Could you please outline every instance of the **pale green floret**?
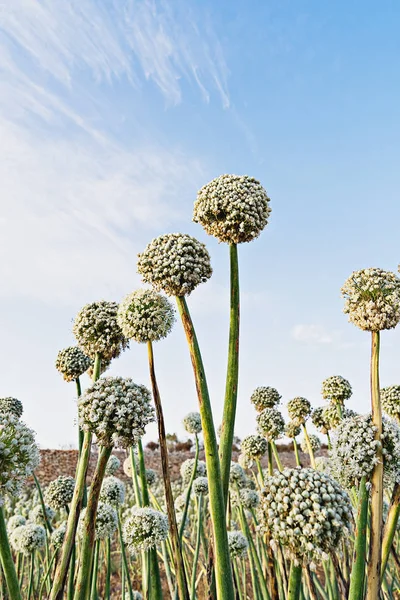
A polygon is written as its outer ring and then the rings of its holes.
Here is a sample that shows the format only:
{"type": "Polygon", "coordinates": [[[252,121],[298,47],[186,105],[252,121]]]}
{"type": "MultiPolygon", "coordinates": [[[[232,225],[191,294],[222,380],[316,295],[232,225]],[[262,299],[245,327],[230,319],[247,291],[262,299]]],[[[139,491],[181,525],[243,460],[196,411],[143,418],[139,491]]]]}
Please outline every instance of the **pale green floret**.
{"type": "Polygon", "coordinates": [[[123,504],[125,499],[125,484],[121,480],[114,476],[107,476],[103,481],[100,494],[100,500],[104,503],[112,506],[117,508],[123,504]]]}
{"type": "Polygon", "coordinates": [[[265,436],[268,441],[273,441],[283,436],[285,428],[285,423],[283,417],[279,411],[273,408],[265,408],[262,412],[258,414],[256,419],[258,426],[259,431],[265,436]]]}
{"type": "Polygon", "coordinates": [[[30,555],[33,551],[39,550],[45,546],[46,538],[46,530],[40,525],[32,523],[27,524],[17,528],[13,531],[10,537],[10,541],[13,548],[16,552],[19,552],[25,555],[30,555]]]}
{"type": "MultiPolygon", "coordinates": [[[[309,439],[311,446],[313,452],[317,452],[321,447],[321,441],[319,437],[317,435],[311,434],[310,436],[309,434],[309,439]]],[[[308,446],[305,438],[304,437],[301,441],[301,450],[306,453],[308,452],[308,446]]]]}
{"type": "MultiPolygon", "coordinates": [[[[42,525],[44,526],[46,522],[43,512],[42,505],[38,503],[29,513],[29,521],[36,524],[42,525]]],[[[54,519],[55,515],[55,510],[49,506],[45,506],[46,516],[47,520],[49,523],[54,519]]]]}
{"type": "Polygon", "coordinates": [[[4,501],[4,497],[8,495],[14,496],[18,496],[25,481],[39,464],[40,460],[40,455],[38,447],[35,441],[35,433],[30,429],[13,414],[0,412],[0,506],[4,501]]]}
{"type": "Polygon", "coordinates": [[[281,399],[281,396],[278,391],[274,388],[266,386],[268,387],[259,387],[255,389],[251,396],[250,401],[254,405],[257,412],[260,412],[266,408],[273,408],[279,404],[281,399]]]}
{"type": "Polygon", "coordinates": [[[260,498],[258,493],[255,490],[247,488],[240,489],[239,494],[240,503],[241,503],[243,507],[249,510],[256,508],[260,502],[260,498]]]}
{"type": "Polygon", "coordinates": [[[205,282],[211,277],[212,273],[209,254],[204,244],[186,234],[174,233],[160,236],[152,241],[139,256],[137,268],[144,282],[150,284],[158,291],[164,291],[167,295],[180,297],[188,295],[200,284],[205,282]]]}
{"type": "MultiPolygon", "coordinates": [[[[192,476],[195,462],[195,458],[191,458],[186,460],[181,464],[180,471],[183,481],[184,486],[188,485],[192,476]]],[[[197,465],[195,478],[200,477],[206,477],[206,462],[198,460],[197,465]]]]}
{"type": "Polygon", "coordinates": [[[243,533],[239,531],[228,531],[228,542],[230,554],[232,558],[240,557],[239,558],[246,556],[249,544],[247,539],[243,533]]]}
{"type": "Polygon", "coordinates": [[[23,411],[23,407],[22,403],[19,399],[12,397],[6,397],[4,398],[0,398],[0,412],[3,412],[7,414],[11,414],[18,418],[21,418],[23,411]]]}
{"type": "Polygon", "coordinates": [[[348,380],[347,380],[341,376],[335,375],[324,380],[322,384],[322,388],[321,392],[324,399],[328,400],[334,404],[338,404],[343,405],[345,401],[351,397],[352,393],[352,388],[348,380]]]}
{"type": "Polygon", "coordinates": [[[61,475],[50,483],[46,489],[44,498],[49,507],[55,510],[65,509],[70,503],[74,494],[75,481],[73,477],[61,475]]]}
{"type": "Polygon", "coordinates": [[[169,529],[168,517],[162,513],[149,507],[140,508],[135,506],[128,514],[123,527],[123,537],[128,550],[149,550],[156,547],[168,538],[169,529]]]}
{"type": "Polygon", "coordinates": [[[245,487],[247,481],[247,477],[242,467],[239,463],[231,461],[229,482],[231,486],[235,489],[236,487],[241,488],[245,487]]]}
{"type": "Polygon", "coordinates": [[[135,445],[145,432],[145,428],[149,423],[154,421],[154,409],[151,404],[151,394],[145,386],[135,384],[130,378],[114,377],[105,377],[100,379],[89,388],[85,392],[80,398],[78,405],[80,426],[84,430],[89,430],[96,434],[99,444],[103,446],[121,445],[124,449],[135,445]]]}
{"type": "Polygon", "coordinates": [[[262,507],[263,523],[273,545],[282,547],[289,558],[303,564],[317,563],[328,558],[330,553],[336,550],[341,540],[348,536],[352,521],[352,507],[349,497],[336,481],[326,474],[309,468],[305,469],[299,467],[294,469],[286,469],[281,473],[266,478],[261,501],[262,507]]]}
{"type": "Polygon", "coordinates": [[[73,332],[77,341],[78,345],[90,358],[94,359],[98,355],[107,362],[114,358],[118,357],[123,350],[129,345],[117,321],[118,304],[114,302],[102,301],[86,304],[76,316],[73,327],[73,332]]]}
{"type": "Polygon", "coordinates": [[[398,422],[400,421],[400,385],[394,385],[388,387],[382,388],[380,392],[382,407],[383,411],[393,418],[398,422]]]}
{"type": "Polygon", "coordinates": [[[291,439],[295,439],[300,433],[301,432],[301,428],[299,424],[291,420],[286,424],[285,429],[285,436],[291,439]]]}
{"type": "Polygon", "coordinates": [[[194,480],[193,485],[193,489],[194,493],[198,496],[203,495],[207,495],[209,490],[208,481],[207,477],[198,477],[194,480]]]}
{"type": "Polygon", "coordinates": [[[265,438],[257,434],[253,434],[246,437],[242,440],[241,445],[241,450],[248,458],[253,459],[259,459],[267,452],[268,446],[267,442],[265,438]]]}
{"type": "Polygon", "coordinates": [[[58,550],[62,547],[67,527],[67,521],[63,521],[57,528],[52,531],[51,536],[51,543],[53,546],[55,550],[58,550]]]}
{"type": "MultiPolygon", "coordinates": [[[[116,509],[114,507],[103,502],[99,502],[97,511],[95,527],[95,540],[101,540],[108,539],[112,537],[117,528],[118,521],[116,509]]],[[[81,540],[85,532],[84,523],[86,512],[86,508],[81,511],[78,527],[78,535],[81,540]]]]}
{"type": "Polygon", "coordinates": [[[121,461],[120,460],[116,455],[112,454],[108,460],[105,472],[105,475],[108,476],[115,475],[115,474],[119,469],[121,465],[121,461]]]}
{"type": "Polygon", "coordinates": [[[175,311],[169,300],[160,294],[152,290],[146,289],[139,289],[126,296],[119,305],[118,312],[118,323],[124,335],[128,339],[132,339],[140,343],[145,343],[149,341],[158,341],[166,337],[170,332],[175,321],[175,311]]]}
{"type": "Polygon", "coordinates": [[[71,346],[59,351],[55,363],[56,369],[62,374],[65,381],[72,381],[76,380],[90,368],[93,364],[93,360],[88,356],[77,346],[71,346]]]}
{"type": "Polygon", "coordinates": [[[216,237],[219,241],[234,244],[249,242],[258,237],[267,224],[271,210],[269,206],[269,198],[265,190],[257,180],[252,177],[224,174],[214,179],[199,190],[194,206],[193,221],[201,224],[207,233],[216,237]]]}
{"type": "Polygon", "coordinates": [[[307,399],[303,397],[295,397],[287,403],[287,410],[290,418],[298,424],[303,425],[309,417],[312,411],[311,403],[307,399]]]}
{"type": "Polygon", "coordinates": [[[189,412],[183,420],[183,424],[186,431],[191,434],[199,434],[202,430],[201,415],[197,412],[189,412]]]}
{"type": "Polygon", "coordinates": [[[146,480],[149,487],[153,486],[156,482],[158,478],[158,475],[156,471],[152,469],[149,468],[145,470],[146,480]]]}
{"type": "Polygon", "coordinates": [[[345,300],[344,313],[348,315],[350,321],[362,330],[371,331],[379,331],[395,328],[400,320],[400,279],[393,273],[377,268],[370,268],[353,272],[340,291],[345,300]]]}

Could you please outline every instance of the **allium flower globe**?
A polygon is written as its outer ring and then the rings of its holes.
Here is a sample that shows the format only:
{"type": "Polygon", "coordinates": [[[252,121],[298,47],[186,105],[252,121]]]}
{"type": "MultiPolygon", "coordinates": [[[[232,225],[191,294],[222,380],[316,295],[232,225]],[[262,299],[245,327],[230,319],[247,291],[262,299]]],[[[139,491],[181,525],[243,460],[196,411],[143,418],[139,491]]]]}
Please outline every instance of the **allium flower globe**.
{"type": "Polygon", "coordinates": [[[119,356],[122,350],[126,348],[128,343],[122,332],[117,320],[118,304],[114,302],[102,301],[86,304],[78,314],[75,319],[73,327],[73,331],[79,347],[93,360],[98,353],[105,362],[119,356]]]}
{"type": "Polygon", "coordinates": [[[236,487],[241,488],[245,487],[247,482],[247,478],[243,468],[239,463],[231,461],[229,482],[231,486],[235,489],[236,487]]]}
{"type": "Polygon", "coordinates": [[[245,509],[250,510],[255,508],[259,505],[260,501],[259,494],[254,490],[247,488],[242,488],[239,492],[239,496],[240,502],[245,509]]]}
{"type": "Polygon", "coordinates": [[[149,507],[140,508],[134,506],[128,514],[123,527],[123,537],[128,549],[145,551],[155,547],[165,541],[168,536],[169,528],[168,517],[162,513],[149,507]]]}
{"type": "MultiPolygon", "coordinates": [[[[321,447],[321,441],[319,437],[317,435],[311,434],[310,436],[309,434],[309,439],[312,451],[315,452],[319,451],[321,447]]],[[[301,441],[301,450],[305,453],[309,452],[308,451],[308,446],[305,438],[304,437],[301,441]]]]}
{"type": "Polygon", "coordinates": [[[19,514],[15,514],[8,518],[7,523],[7,531],[9,535],[13,530],[26,524],[26,518],[23,516],[19,514]]]}
{"type": "Polygon", "coordinates": [[[29,521],[36,524],[45,526],[46,520],[50,523],[54,519],[56,512],[49,506],[45,506],[46,518],[45,519],[41,503],[31,509],[29,513],[29,521]]]}
{"type": "Polygon", "coordinates": [[[23,406],[21,401],[16,398],[10,397],[6,397],[4,398],[0,398],[0,412],[4,412],[4,413],[13,415],[17,418],[21,418],[23,411],[23,406]]]}
{"type": "Polygon", "coordinates": [[[106,476],[115,475],[115,474],[119,469],[121,465],[121,461],[119,459],[116,455],[112,454],[108,460],[106,468],[105,473],[106,476]]]}
{"type": "Polygon", "coordinates": [[[251,177],[224,174],[214,179],[199,190],[194,207],[193,221],[201,224],[207,233],[216,237],[219,241],[234,244],[249,242],[258,237],[261,232],[267,224],[271,210],[269,206],[269,198],[265,190],[257,180],[251,177]]]}
{"type": "Polygon", "coordinates": [[[281,413],[277,410],[273,408],[266,408],[258,414],[256,419],[258,426],[259,431],[265,436],[268,441],[273,441],[283,436],[285,428],[285,422],[281,413]]]}
{"type": "Polygon", "coordinates": [[[393,273],[377,268],[370,268],[353,272],[340,291],[345,300],[344,313],[348,315],[349,321],[361,329],[368,331],[380,331],[394,328],[400,322],[400,279],[393,273]]]}
{"type": "Polygon", "coordinates": [[[158,478],[158,475],[156,471],[152,469],[148,468],[144,470],[146,471],[145,472],[146,480],[149,487],[153,486],[156,482],[158,478]]]}
{"type": "Polygon", "coordinates": [[[70,503],[72,499],[74,491],[75,481],[73,477],[61,475],[49,484],[45,492],[44,499],[48,506],[55,510],[65,509],[70,503]]]}
{"type": "Polygon", "coordinates": [[[67,528],[67,521],[63,521],[57,528],[52,531],[51,536],[51,543],[53,546],[55,550],[59,550],[62,546],[64,541],[65,535],[67,528]]]}
{"type": "Polygon", "coordinates": [[[72,381],[76,380],[92,366],[93,360],[89,357],[77,346],[71,346],[59,351],[55,363],[56,369],[62,374],[65,381],[72,381]]]}
{"type": "Polygon", "coordinates": [[[196,496],[204,495],[207,495],[209,490],[208,481],[207,477],[196,477],[198,478],[194,479],[193,486],[193,490],[196,496]]]}
{"type": "Polygon", "coordinates": [[[46,538],[46,530],[40,525],[32,523],[29,523],[14,530],[10,537],[10,541],[12,546],[16,552],[19,552],[25,555],[29,555],[45,546],[46,538]]]}
{"type": "Polygon", "coordinates": [[[383,411],[393,418],[398,422],[400,421],[400,385],[395,385],[387,387],[381,389],[380,392],[382,407],[383,411]]]}
{"type": "Polygon", "coordinates": [[[328,378],[323,381],[321,393],[323,398],[335,404],[343,405],[345,401],[351,397],[352,393],[352,389],[351,385],[348,380],[347,380],[341,376],[336,375],[328,378]]]}
{"type": "Polygon", "coordinates": [[[248,457],[252,459],[259,459],[266,453],[268,448],[268,444],[265,438],[257,434],[253,434],[246,437],[242,440],[241,445],[241,449],[244,454],[248,457]]]}
{"type": "Polygon", "coordinates": [[[294,421],[302,426],[311,414],[312,410],[311,404],[306,398],[302,397],[296,397],[287,403],[287,410],[290,418],[294,421]]]}
{"type": "Polygon", "coordinates": [[[330,553],[338,547],[341,540],[345,538],[351,528],[352,508],[349,497],[336,481],[326,474],[312,469],[297,468],[286,469],[281,473],[266,478],[261,500],[262,506],[263,523],[273,544],[282,546],[289,558],[301,564],[319,563],[321,559],[327,559],[330,553]]]}
{"type": "Polygon", "coordinates": [[[296,422],[291,420],[287,424],[286,422],[285,431],[285,436],[291,439],[295,439],[300,433],[301,429],[300,425],[296,422]]]}
{"type": "MultiPolygon", "coordinates": [[[[98,540],[110,539],[116,530],[118,525],[118,520],[117,513],[115,508],[103,502],[99,502],[97,512],[95,526],[95,539],[98,540]]],[[[84,533],[84,523],[86,512],[86,507],[81,512],[78,527],[78,535],[81,540],[84,533]]]]}
{"type": "Polygon", "coordinates": [[[250,401],[255,407],[257,412],[260,412],[266,408],[273,408],[279,404],[281,399],[281,395],[279,393],[275,388],[269,387],[259,387],[254,390],[251,396],[250,401]]]}
{"type": "Polygon", "coordinates": [[[241,558],[246,556],[249,544],[247,539],[243,533],[239,531],[228,531],[228,542],[230,554],[232,558],[237,558],[235,557],[241,558]]]}
{"type": "Polygon", "coordinates": [[[158,341],[167,336],[170,332],[175,321],[175,311],[170,301],[160,294],[152,290],[144,289],[139,289],[126,296],[119,305],[118,312],[118,323],[124,335],[127,339],[132,339],[140,343],[145,343],[149,341],[158,341]]]}
{"type": "Polygon", "coordinates": [[[145,386],[135,384],[130,378],[114,377],[105,377],[100,379],[89,388],[85,392],[80,398],[78,403],[79,419],[82,429],[91,431],[96,434],[100,445],[105,446],[119,445],[126,448],[136,444],[137,440],[143,436],[146,426],[154,420],[154,410],[151,404],[151,394],[145,386]]]}
{"type": "Polygon", "coordinates": [[[30,429],[13,414],[0,412],[0,506],[3,502],[5,496],[9,495],[14,496],[18,495],[25,481],[39,464],[40,460],[40,456],[38,446],[36,445],[34,432],[30,429]]]}
{"type": "Polygon", "coordinates": [[[123,504],[125,499],[125,484],[121,480],[114,476],[107,476],[103,481],[100,494],[100,499],[104,504],[113,506],[113,507],[117,508],[123,504]]]}
{"type": "Polygon", "coordinates": [[[200,413],[196,412],[189,412],[183,420],[183,424],[186,431],[191,434],[198,434],[201,432],[202,428],[201,418],[200,413]]]}
{"type": "Polygon", "coordinates": [[[185,234],[176,233],[163,235],[153,240],[139,256],[138,263],[138,272],[142,275],[143,281],[151,285],[157,290],[162,291],[171,296],[182,296],[189,295],[198,285],[207,281],[212,276],[212,270],[210,262],[210,257],[205,245],[190,236],[185,234]]]}
{"type": "MultiPolygon", "coordinates": [[[[181,476],[183,480],[183,483],[186,487],[189,483],[193,473],[195,462],[195,458],[191,458],[186,460],[181,464],[180,471],[181,476]]],[[[198,460],[197,463],[195,478],[202,477],[206,476],[206,462],[198,460]]]]}

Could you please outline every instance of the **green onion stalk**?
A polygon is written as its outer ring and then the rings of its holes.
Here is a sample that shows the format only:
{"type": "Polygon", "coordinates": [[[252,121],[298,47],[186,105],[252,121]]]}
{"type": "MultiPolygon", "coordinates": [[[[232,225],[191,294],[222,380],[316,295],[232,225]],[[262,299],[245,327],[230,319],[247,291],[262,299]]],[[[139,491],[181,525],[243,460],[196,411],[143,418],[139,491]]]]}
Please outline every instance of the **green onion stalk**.
{"type": "Polygon", "coordinates": [[[296,462],[296,466],[301,467],[301,463],[300,459],[298,446],[296,438],[293,438],[293,446],[295,457],[296,462]]]}
{"type": "Polygon", "coordinates": [[[193,564],[191,580],[191,584],[190,599],[195,600],[196,596],[196,583],[197,567],[199,556],[201,540],[202,523],[203,511],[203,494],[200,494],[198,500],[198,507],[197,530],[195,552],[193,559],[193,564]]]}
{"type": "Polygon", "coordinates": [[[210,511],[212,522],[215,551],[214,555],[215,561],[215,577],[217,596],[218,600],[232,600],[234,593],[225,516],[225,505],[217,443],[207,382],[198,342],[185,297],[176,297],[178,307],[187,339],[191,357],[196,384],[204,439],[205,456],[209,481],[209,495],[210,511]]]}
{"type": "MultiPolygon", "coordinates": [[[[76,475],[76,480],[73,498],[71,504],[67,523],[67,527],[59,561],[57,567],[49,600],[63,600],[63,595],[65,584],[67,577],[79,518],[86,486],[86,478],[89,462],[91,450],[92,436],[91,432],[87,431],[84,434],[76,475]]],[[[101,358],[98,353],[95,359],[93,371],[93,381],[95,382],[100,377],[101,369],[101,358]]]]}
{"type": "Polygon", "coordinates": [[[14,600],[22,600],[22,597],[16,571],[10,548],[5,521],[4,514],[2,506],[0,506],[0,559],[2,570],[4,574],[9,595],[14,600]]]}
{"type": "Polygon", "coordinates": [[[230,244],[230,325],[229,340],[228,361],[226,383],[224,406],[221,430],[219,451],[222,481],[225,504],[227,503],[232,452],[237,403],[239,364],[239,341],[240,319],[240,301],[239,278],[238,253],[236,244],[230,244]]]}
{"type": "Polygon", "coordinates": [[[289,584],[288,591],[287,600],[299,600],[300,596],[301,586],[302,572],[302,568],[301,564],[296,564],[293,560],[290,569],[289,584]]]}
{"type": "Polygon", "coordinates": [[[391,501],[389,506],[388,513],[383,533],[382,550],[381,578],[383,579],[394,539],[400,514],[400,484],[396,482],[393,489],[391,501]]]}
{"type": "Polygon", "coordinates": [[[179,533],[180,543],[182,543],[183,536],[189,507],[190,502],[191,492],[194,480],[196,477],[198,464],[199,454],[199,443],[198,436],[199,435],[195,434],[195,442],[196,448],[194,460],[192,473],[190,479],[187,489],[185,493],[185,503],[179,533]]]}
{"type": "Polygon", "coordinates": [[[189,594],[184,565],[180,538],[176,519],[173,494],[171,485],[168,454],[163,410],[158,386],[155,371],[153,347],[152,342],[148,340],[147,344],[150,375],[154,402],[156,408],[161,459],[167,510],[174,561],[179,598],[182,600],[189,600],[189,594]]]}
{"type": "Polygon", "coordinates": [[[311,466],[314,470],[316,467],[315,457],[314,454],[310,440],[306,427],[305,423],[302,423],[302,428],[307,447],[311,465],[311,466]]]}
{"type": "MultiPolygon", "coordinates": [[[[383,507],[383,463],[382,446],[380,442],[377,448],[377,463],[374,468],[371,479],[371,497],[370,544],[367,574],[368,578],[368,583],[366,596],[366,600],[378,600],[380,592],[382,548],[382,529],[383,507]]],[[[372,331],[371,348],[371,371],[370,375],[371,387],[372,423],[376,429],[375,436],[377,441],[381,442],[382,430],[382,412],[380,398],[379,369],[380,331],[372,331]]]]}
{"type": "Polygon", "coordinates": [[[356,531],[353,558],[353,563],[350,578],[349,600],[362,600],[364,596],[365,572],[367,543],[368,513],[369,496],[366,484],[366,479],[364,475],[361,479],[359,487],[358,510],[356,525],[356,531]]]}
{"type": "Polygon", "coordinates": [[[100,544],[100,540],[97,540],[95,544],[95,549],[93,562],[92,573],[91,591],[90,596],[90,600],[97,600],[98,596],[98,570],[99,562],[100,544]]]}

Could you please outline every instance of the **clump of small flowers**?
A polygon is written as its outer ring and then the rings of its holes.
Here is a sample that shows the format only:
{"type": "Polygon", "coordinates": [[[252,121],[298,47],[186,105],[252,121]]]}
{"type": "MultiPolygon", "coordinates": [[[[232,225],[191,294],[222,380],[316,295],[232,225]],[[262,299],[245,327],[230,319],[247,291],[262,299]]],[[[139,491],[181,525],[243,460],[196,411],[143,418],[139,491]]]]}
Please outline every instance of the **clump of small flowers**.
{"type": "Polygon", "coordinates": [[[400,420],[400,385],[394,385],[388,387],[382,388],[380,392],[382,408],[388,415],[394,419],[399,422],[400,420]]]}
{"type": "Polygon", "coordinates": [[[67,521],[63,521],[57,528],[52,531],[51,536],[51,542],[55,550],[57,550],[61,548],[63,543],[67,527],[67,521]]]}
{"type": "Polygon", "coordinates": [[[168,538],[169,528],[168,517],[162,513],[149,507],[140,508],[133,507],[127,517],[123,527],[123,537],[128,549],[139,550],[148,550],[155,547],[164,541],[168,538]]]}
{"type": "Polygon", "coordinates": [[[256,419],[258,426],[259,431],[268,439],[266,440],[272,441],[282,437],[285,429],[285,422],[281,413],[277,410],[273,408],[266,408],[258,414],[256,419]]]}
{"type": "Polygon", "coordinates": [[[207,495],[209,490],[208,481],[207,477],[198,477],[194,480],[193,485],[193,489],[194,493],[198,496],[203,495],[207,495]]]}
{"type": "Polygon", "coordinates": [[[323,381],[321,393],[323,398],[335,404],[343,405],[345,401],[351,397],[352,393],[352,389],[351,385],[348,380],[341,376],[336,375],[329,377],[323,381]]]}
{"type": "MultiPolygon", "coordinates": [[[[175,508],[178,513],[183,511],[185,507],[186,501],[186,497],[187,497],[185,493],[183,493],[176,496],[174,503],[175,508]]],[[[196,481],[197,477],[194,481],[196,481]]]]}
{"type": "Polygon", "coordinates": [[[285,431],[285,436],[291,439],[295,439],[300,433],[301,429],[300,425],[296,422],[292,420],[290,420],[287,424],[286,422],[285,431]]]}
{"type": "Polygon", "coordinates": [[[29,556],[31,553],[44,547],[46,539],[46,533],[43,526],[33,523],[29,523],[17,528],[12,533],[10,539],[11,544],[15,551],[29,556]]]}
{"type": "Polygon", "coordinates": [[[45,500],[49,507],[55,510],[58,510],[66,508],[72,500],[74,491],[75,481],[73,477],[61,475],[51,482],[48,486],[45,492],[45,500]]]}
{"type": "MultiPolygon", "coordinates": [[[[309,437],[311,448],[314,453],[321,449],[321,441],[319,437],[317,435],[311,434],[309,437]]],[[[301,442],[301,450],[306,453],[308,452],[308,446],[305,438],[303,438],[301,442]]]]}
{"type": "Polygon", "coordinates": [[[118,323],[124,335],[127,339],[133,339],[137,342],[141,343],[145,343],[149,341],[157,341],[167,336],[170,332],[175,321],[175,311],[169,300],[160,294],[152,290],[146,289],[139,289],[126,296],[119,305],[118,312],[118,323]]]}
{"type": "Polygon", "coordinates": [[[235,487],[242,488],[246,485],[247,478],[244,470],[239,463],[231,461],[230,476],[229,480],[231,486],[235,487]]]}
{"type": "Polygon", "coordinates": [[[12,414],[17,418],[21,418],[23,411],[23,407],[22,403],[19,399],[12,397],[6,397],[4,398],[0,398],[0,412],[3,412],[7,414],[12,414]]]}
{"type": "Polygon", "coordinates": [[[145,470],[146,480],[149,487],[153,486],[157,480],[158,478],[157,472],[154,470],[150,468],[149,468],[145,470]]]}
{"type": "Polygon", "coordinates": [[[369,268],[353,272],[347,280],[341,290],[342,295],[345,299],[344,313],[348,315],[350,321],[361,329],[368,331],[380,331],[394,328],[400,322],[400,279],[393,273],[377,268],[369,268]]]}
{"type": "Polygon", "coordinates": [[[296,397],[287,403],[287,408],[289,416],[291,419],[300,425],[303,425],[310,415],[312,410],[311,404],[306,398],[302,397],[296,397]]]}
{"type": "MultiPolygon", "coordinates": [[[[333,475],[345,488],[349,489],[353,486],[358,486],[360,479],[364,476],[369,479],[378,460],[377,452],[380,442],[375,439],[376,429],[372,422],[371,414],[359,415],[344,419],[335,431],[335,435],[332,442],[332,448],[330,452],[330,468],[333,475]]],[[[382,448],[385,479],[392,483],[399,480],[400,472],[400,427],[392,420],[384,417],[382,427],[382,448]]]]}
{"type": "Polygon", "coordinates": [[[249,510],[253,509],[257,507],[260,501],[259,494],[254,490],[247,488],[243,488],[239,490],[239,496],[240,502],[244,508],[249,510]]]}
{"type": "MultiPolygon", "coordinates": [[[[195,462],[195,458],[191,458],[186,460],[181,464],[180,471],[183,482],[185,486],[189,484],[193,473],[195,462]]],[[[206,477],[206,462],[198,460],[197,463],[195,478],[200,477],[206,477]]]]}
{"type": "Polygon", "coordinates": [[[241,452],[238,457],[238,463],[243,469],[247,469],[252,467],[253,465],[253,460],[248,456],[245,453],[241,452]]]}
{"type": "MultiPolygon", "coordinates": [[[[118,522],[117,513],[114,507],[103,502],[99,502],[97,511],[95,527],[95,540],[102,540],[111,538],[116,530],[118,522]]],[[[86,512],[86,508],[81,511],[78,527],[78,535],[81,540],[84,533],[84,523],[86,512]]]]}
{"type": "Polygon", "coordinates": [[[230,554],[232,558],[236,558],[236,557],[240,558],[246,556],[248,547],[248,540],[242,532],[238,531],[228,531],[228,542],[230,554]]]}
{"type": "Polygon", "coordinates": [[[268,387],[259,387],[255,389],[251,396],[250,401],[254,405],[257,412],[260,412],[266,408],[273,408],[279,404],[281,399],[281,396],[278,391],[274,388],[266,386],[268,387]]]}
{"type": "Polygon", "coordinates": [[[317,563],[322,559],[327,559],[330,552],[338,547],[340,541],[351,529],[352,509],[350,500],[347,494],[336,481],[326,474],[309,468],[299,468],[287,469],[280,473],[266,478],[262,498],[262,512],[264,524],[274,545],[280,544],[284,549],[289,557],[297,562],[306,564],[317,563]]]}
{"type": "Polygon", "coordinates": [[[13,530],[26,524],[26,518],[19,514],[15,514],[17,515],[13,515],[8,519],[7,524],[7,532],[10,534],[13,530]]]}
{"type": "Polygon", "coordinates": [[[193,221],[201,224],[209,235],[216,237],[219,241],[234,244],[249,242],[258,237],[267,224],[271,210],[269,206],[269,198],[265,190],[257,180],[252,177],[224,174],[214,179],[199,190],[194,207],[193,221]]]}
{"type": "Polygon", "coordinates": [[[34,432],[30,429],[14,415],[10,413],[0,412],[0,505],[2,504],[6,495],[18,496],[24,482],[38,465],[40,461],[40,456],[38,446],[36,445],[34,432]]]}
{"type": "Polygon", "coordinates": [[[157,290],[162,291],[171,296],[183,296],[188,295],[200,284],[205,282],[211,277],[212,273],[209,254],[204,244],[186,234],[175,233],[162,235],[152,241],[139,256],[138,263],[138,272],[142,275],[143,281],[151,285],[157,290]]]}
{"type": "Polygon", "coordinates": [[[102,301],[86,304],[78,314],[75,319],[73,327],[73,332],[80,348],[93,360],[98,353],[105,362],[119,356],[122,350],[126,348],[128,344],[117,321],[118,304],[114,302],[102,301]]]}
{"type": "Polygon", "coordinates": [[[105,475],[108,476],[115,475],[115,474],[119,469],[121,465],[121,461],[119,459],[116,455],[112,454],[108,460],[105,472],[105,475]]]}
{"type": "MultiPolygon", "coordinates": [[[[43,512],[42,505],[38,503],[29,513],[29,521],[36,524],[45,525],[46,520],[43,512]]],[[[45,506],[46,518],[49,523],[54,519],[55,515],[55,511],[49,506],[45,506]]]]}
{"type": "Polygon", "coordinates": [[[257,434],[253,434],[246,437],[242,440],[241,445],[241,449],[244,454],[248,457],[252,459],[259,459],[267,452],[268,446],[267,442],[265,438],[257,434]]]}
{"type": "Polygon", "coordinates": [[[201,415],[197,412],[189,412],[183,420],[183,424],[186,431],[191,434],[198,434],[202,431],[201,415]]]}
{"type": "Polygon", "coordinates": [[[125,497],[125,484],[118,478],[114,476],[107,476],[103,481],[100,494],[100,500],[107,505],[110,505],[117,508],[124,503],[125,497]]]}
{"type": "Polygon", "coordinates": [[[146,426],[154,420],[154,410],[151,404],[151,394],[145,386],[135,384],[130,378],[114,377],[105,377],[100,379],[89,388],[85,392],[80,398],[78,403],[79,419],[82,429],[91,431],[96,434],[99,444],[105,446],[119,445],[125,448],[132,446],[143,436],[146,426]]]}
{"type": "Polygon", "coordinates": [[[56,368],[63,376],[64,380],[69,382],[76,380],[92,366],[93,360],[88,356],[77,346],[71,346],[59,351],[55,363],[56,368]]]}

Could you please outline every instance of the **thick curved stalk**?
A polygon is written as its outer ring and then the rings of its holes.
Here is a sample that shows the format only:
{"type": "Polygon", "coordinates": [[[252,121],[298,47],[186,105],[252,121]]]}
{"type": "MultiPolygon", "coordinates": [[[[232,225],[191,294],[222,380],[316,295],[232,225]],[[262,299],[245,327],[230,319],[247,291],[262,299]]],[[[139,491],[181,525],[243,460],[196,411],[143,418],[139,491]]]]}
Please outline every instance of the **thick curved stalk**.
{"type": "Polygon", "coordinates": [[[228,495],[230,471],[237,402],[238,385],[239,363],[239,341],[240,319],[240,299],[238,258],[237,245],[233,243],[230,247],[230,326],[229,339],[228,360],[225,395],[223,415],[220,439],[219,451],[224,498],[226,504],[228,495]]]}
{"type": "MultiPolygon", "coordinates": [[[[49,600],[63,600],[63,593],[68,572],[72,551],[75,541],[76,531],[86,486],[86,476],[90,457],[92,437],[92,435],[88,430],[84,435],[80,456],[77,468],[75,488],[68,518],[67,527],[59,561],[57,567],[49,600]]],[[[97,354],[94,365],[93,378],[94,383],[99,378],[101,370],[101,357],[97,354]]]]}
{"type": "Polygon", "coordinates": [[[315,458],[311,443],[305,424],[303,424],[302,427],[303,432],[307,447],[310,459],[311,466],[314,470],[316,467],[315,458]]]}
{"type": "Polygon", "coordinates": [[[209,494],[210,512],[212,521],[214,544],[215,573],[217,596],[218,600],[231,600],[234,596],[233,583],[226,526],[225,511],[225,504],[223,491],[217,442],[207,382],[199,346],[185,297],[177,297],[176,299],[189,347],[196,385],[204,439],[205,454],[209,484],[209,494]]]}
{"type": "Polygon", "coordinates": [[[382,550],[381,580],[383,579],[392,546],[398,523],[400,514],[400,483],[395,483],[392,494],[392,496],[384,529],[383,533],[382,550]]]}
{"type": "Polygon", "coordinates": [[[173,494],[171,485],[168,454],[164,418],[161,400],[155,373],[154,358],[152,342],[148,341],[147,345],[150,376],[154,401],[156,409],[162,468],[166,503],[170,529],[170,534],[175,566],[177,584],[180,600],[189,600],[189,595],[182,553],[182,551],[176,519],[173,494]]]}
{"type": "Polygon", "coordinates": [[[356,531],[353,559],[353,564],[350,577],[350,581],[349,600],[362,600],[364,596],[365,570],[366,562],[367,537],[368,511],[369,496],[366,484],[366,478],[362,477],[359,488],[358,509],[356,531]]]}
{"type": "Polygon", "coordinates": [[[100,453],[91,485],[83,526],[83,532],[80,556],[80,563],[75,591],[74,600],[86,600],[89,591],[90,581],[90,575],[93,557],[93,552],[95,544],[95,528],[97,511],[101,486],[103,481],[108,460],[112,452],[112,447],[101,447],[100,453]]]}
{"type": "Polygon", "coordinates": [[[21,594],[14,562],[12,556],[8,538],[3,509],[0,505],[0,560],[10,598],[14,600],[22,600],[21,594]]]}
{"type": "Polygon", "coordinates": [[[302,568],[301,565],[296,565],[292,561],[290,572],[288,593],[287,600],[299,600],[301,587],[302,568]]]}
{"type": "MultiPolygon", "coordinates": [[[[383,489],[383,460],[381,444],[379,444],[377,450],[377,457],[378,461],[373,470],[371,481],[371,509],[370,532],[370,546],[367,575],[368,581],[366,600],[378,600],[380,592],[382,544],[383,489]]],[[[371,349],[371,390],[372,422],[376,429],[375,439],[381,442],[382,430],[382,414],[380,398],[379,369],[380,332],[372,332],[371,349]]]]}

